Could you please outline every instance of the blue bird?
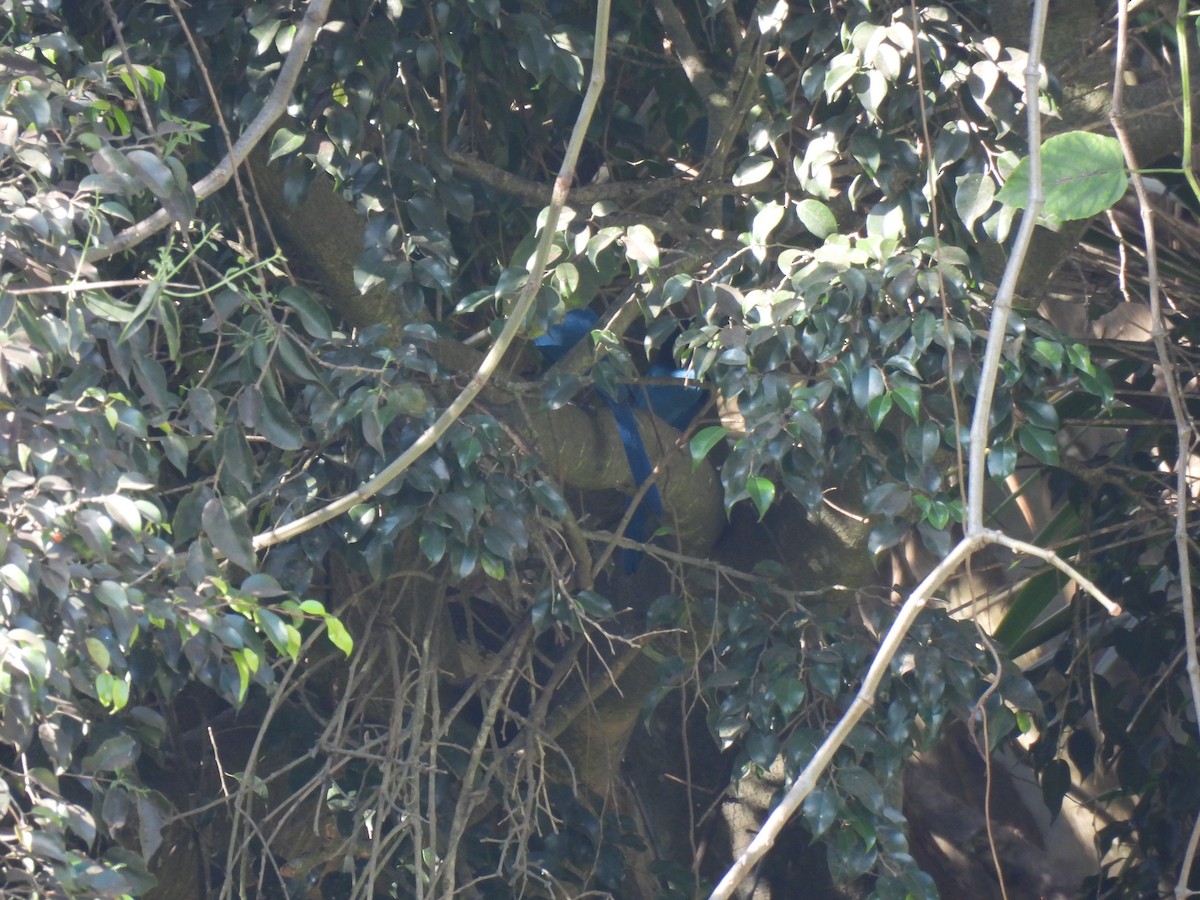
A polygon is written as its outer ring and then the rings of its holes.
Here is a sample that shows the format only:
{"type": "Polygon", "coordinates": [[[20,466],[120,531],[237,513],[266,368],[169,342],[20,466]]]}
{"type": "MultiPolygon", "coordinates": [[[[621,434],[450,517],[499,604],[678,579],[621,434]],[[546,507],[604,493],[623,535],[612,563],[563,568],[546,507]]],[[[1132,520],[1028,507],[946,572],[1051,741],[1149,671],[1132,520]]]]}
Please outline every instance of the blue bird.
{"type": "MultiPolygon", "coordinates": [[[[636,399],[637,408],[648,409],[665,422],[680,431],[685,430],[699,413],[708,399],[708,392],[696,384],[653,384],[643,387],[636,399]]],[[[674,358],[674,340],[672,339],[661,347],[655,360],[647,370],[646,375],[654,379],[673,379],[686,382],[694,378],[692,370],[679,367],[674,358]]]]}
{"type": "Polygon", "coordinates": [[[534,339],[533,344],[547,360],[556,362],[563,358],[580,340],[594,329],[599,317],[588,308],[570,310],[561,321],[551,327],[541,336],[534,339]]]}
{"type": "MultiPolygon", "coordinates": [[[[634,408],[647,409],[681,431],[698,412],[705,399],[706,393],[698,387],[653,385],[634,397],[626,390],[623,396],[615,397],[604,391],[597,391],[613,415],[635,486],[639,488],[650,478],[653,468],[637,424],[634,408]]],[[[532,342],[547,359],[556,362],[593,329],[599,319],[595,313],[586,308],[569,311],[562,321],[532,342]]],[[[649,538],[649,520],[662,517],[664,510],[661,494],[657,486],[652,484],[631,517],[626,534],[632,540],[644,544],[649,538]]],[[[664,362],[662,354],[647,373],[656,377],[685,377],[686,372],[677,368],[668,346],[664,362]]],[[[641,555],[636,551],[623,549],[621,553],[624,571],[631,574],[637,567],[641,555]]]]}

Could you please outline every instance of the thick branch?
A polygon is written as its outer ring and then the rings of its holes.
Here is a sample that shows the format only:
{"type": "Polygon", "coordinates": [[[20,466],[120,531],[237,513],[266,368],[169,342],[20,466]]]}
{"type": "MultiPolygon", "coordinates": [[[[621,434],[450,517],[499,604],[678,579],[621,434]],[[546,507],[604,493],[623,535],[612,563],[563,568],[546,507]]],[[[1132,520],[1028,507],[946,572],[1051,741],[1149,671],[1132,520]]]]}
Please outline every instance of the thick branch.
{"type": "MultiPolygon", "coordinates": [[[[584,490],[615,489],[631,495],[636,489],[613,417],[604,411],[593,413],[577,407],[568,406],[557,410],[534,411],[528,414],[528,422],[537,440],[539,452],[549,468],[564,482],[584,490]]],[[[648,413],[638,411],[638,424],[651,461],[662,468],[657,480],[670,521],[664,523],[672,528],[680,552],[704,556],[711,548],[725,526],[721,488],[714,471],[708,464],[693,468],[689,455],[675,446],[681,434],[648,413]]]]}
{"type": "MultiPolygon", "coordinates": [[[[321,282],[325,303],[342,318],[359,327],[382,323],[398,335],[404,323],[400,319],[397,306],[385,286],[378,286],[363,294],[354,282],[354,269],[362,249],[363,218],[335,189],[332,180],[321,174],[317,175],[301,202],[295,206],[288,206],[284,192],[284,171],[280,165],[269,164],[266,148],[259,148],[250,156],[248,161],[264,207],[271,220],[272,226],[285,240],[298,258],[301,272],[321,282]]],[[[545,187],[540,198],[545,199],[545,187]]]]}
{"type": "Polygon", "coordinates": [[[725,99],[701,58],[680,12],[671,0],[654,0],[654,7],[665,33],[679,61],[685,76],[707,106],[718,103],[725,99]]]}
{"type": "MultiPolygon", "coordinates": [[[[319,175],[298,207],[288,208],[283,199],[283,175],[279,166],[268,165],[265,150],[253,154],[250,161],[266,207],[292,248],[322,285],[327,304],[339,314],[355,325],[385,324],[398,333],[404,324],[387,289],[380,287],[361,295],[354,282],[353,270],[361,245],[345,236],[362,234],[363,221],[353,207],[337,193],[330,180],[319,175]]],[[[525,414],[514,405],[515,395],[501,387],[493,389],[487,398],[496,414],[520,430],[527,429],[548,465],[565,483],[584,490],[614,489],[631,494],[635,489],[612,416],[602,411],[594,413],[575,407],[525,414]]],[[[689,459],[674,448],[678,432],[646,413],[638,417],[652,461],[665,460],[665,470],[659,481],[677,539],[684,552],[703,554],[711,547],[724,524],[720,486],[710,465],[692,470],[689,459]]],[[[485,354],[445,338],[432,347],[440,365],[466,374],[480,369],[485,354]]]]}

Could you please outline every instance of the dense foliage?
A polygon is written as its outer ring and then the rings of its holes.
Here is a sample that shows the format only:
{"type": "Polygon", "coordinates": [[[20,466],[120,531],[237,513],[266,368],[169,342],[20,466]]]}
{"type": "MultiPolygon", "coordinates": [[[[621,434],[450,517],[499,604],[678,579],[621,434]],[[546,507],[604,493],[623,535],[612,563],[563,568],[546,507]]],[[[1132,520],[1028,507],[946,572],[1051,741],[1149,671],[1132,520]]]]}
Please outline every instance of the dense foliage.
{"type": "MultiPolygon", "coordinates": [[[[614,3],[605,87],[524,336],[535,339],[576,309],[598,314],[598,328],[560,359],[519,347],[473,406],[397,479],[344,515],[282,543],[270,531],[360,487],[414,443],[469,381],[527,281],[544,208],[592,67],[593,10],[577,3],[335,1],[280,121],[225,190],[198,203],[194,188],[261,112],[296,38],[306,3],[3,0],[0,113],[0,549],[0,834],[11,895],[512,896],[695,896],[707,891],[744,845],[723,807],[763,805],[800,770],[854,695],[903,590],[949,550],[963,521],[962,461],[990,304],[1026,187],[1022,33],[981,3],[614,3]],[[654,489],[632,477],[612,398],[626,398],[656,469],[654,489]],[[655,543],[639,548],[621,535],[650,489],[663,496],[655,543]],[[653,392],[684,387],[698,416],[668,421],[653,392]],[[171,224],[133,246],[122,234],[161,209],[171,224]]],[[[953,884],[904,773],[958,721],[980,757],[1003,746],[1035,769],[1051,810],[1085,780],[1105,812],[1089,896],[1152,896],[1174,883],[1199,804],[1196,714],[1188,695],[1171,511],[1177,435],[1146,340],[1105,340],[1114,310],[1132,306],[1143,276],[1095,260],[1127,253],[1128,209],[1086,223],[1122,199],[1127,177],[1116,141],[1079,127],[1090,71],[1073,53],[1108,37],[1103,16],[1059,10],[1069,52],[1050,49],[1041,104],[1063,132],[1045,145],[1052,196],[1006,349],[991,423],[989,520],[1067,555],[1128,610],[1103,623],[1056,572],[988,555],[909,635],[875,706],[804,806],[795,834],[808,875],[881,897],[929,897],[953,884]],[[1007,613],[971,618],[1001,596],[1007,613]]],[[[1181,382],[1192,343],[1193,264],[1183,251],[1166,267],[1181,382]]],[[[1050,866],[973,835],[984,878],[1062,879],[1050,866]]],[[[1173,31],[1146,12],[1147,69],[1175,90],[1173,31]]],[[[1133,133],[1147,165],[1180,143],[1174,121],[1133,133]]],[[[1182,242],[1196,201],[1168,185],[1182,242]]],[[[774,878],[802,877],[777,858],[774,878]]]]}

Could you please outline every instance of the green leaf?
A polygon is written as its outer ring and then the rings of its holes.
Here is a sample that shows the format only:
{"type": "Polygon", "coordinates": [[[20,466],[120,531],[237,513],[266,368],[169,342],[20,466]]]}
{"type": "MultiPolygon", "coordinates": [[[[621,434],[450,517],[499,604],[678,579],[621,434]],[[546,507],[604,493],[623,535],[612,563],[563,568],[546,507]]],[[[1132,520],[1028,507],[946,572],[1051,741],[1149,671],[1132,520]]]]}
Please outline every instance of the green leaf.
{"type": "Polygon", "coordinates": [[[94,753],[89,754],[83,761],[84,771],[93,772],[120,771],[128,768],[138,756],[139,746],[135,739],[127,734],[120,734],[103,742],[94,753]]]}
{"type": "Polygon", "coordinates": [[[553,518],[557,520],[564,518],[568,514],[569,509],[563,496],[553,484],[544,480],[538,480],[530,486],[535,502],[553,518]]]}
{"type": "Polygon", "coordinates": [[[429,407],[429,399],[418,383],[411,381],[403,381],[389,385],[386,390],[386,408],[390,415],[401,414],[409,416],[422,416],[429,407]]]}
{"type": "Polygon", "coordinates": [[[763,180],[768,177],[774,168],[775,160],[767,156],[755,155],[744,160],[737,168],[732,178],[734,186],[742,187],[754,184],[763,180]]]}
{"type": "Polygon", "coordinates": [[[30,591],[30,583],[26,572],[14,563],[6,563],[0,567],[0,579],[11,589],[23,595],[28,595],[30,591]]]}
{"type": "Polygon", "coordinates": [[[129,696],[129,685],[123,678],[115,678],[113,683],[111,692],[112,700],[111,707],[113,713],[118,712],[128,704],[129,696]]]}
{"type": "Polygon", "coordinates": [[[867,412],[870,419],[875,430],[879,429],[893,405],[894,400],[892,394],[890,393],[884,393],[872,398],[867,405],[867,412]]]}
{"type": "Polygon", "coordinates": [[[744,744],[746,752],[752,762],[758,766],[765,769],[770,767],[777,757],[779,749],[779,736],[755,728],[747,737],[744,744]]]}
{"type": "Polygon", "coordinates": [[[221,484],[224,489],[239,496],[245,496],[254,481],[256,469],[254,457],[241,427],[235,424],[223,429],[218,439],[222,454],[221,461],[221,484]]]}
{"type": "Polygon", "coordinates": [[[290,652],[290,640],[286,625],[282,618],[272,611],[265,609],[255,610],[254,618],[256,623],[270,641],[280,653],[289,658],[294,658],[290,652]]]}
{"type": "Polygon", "coordinates": [[[767,478],[760,476],[755,476],[747,479],[746,484],[746,489],[759,514],[760,522],[770,508],[775,496],[775,485],[767,478]]]}
{"type": "Polygon", "coordinates": [[[299,450],[303,445],[303,436],[299,427],[285,406],[271,394],[274,390],[269,379],[265,384],[270,388],[271,393],[264,393],[262,406],[256,427],[260,434],[276,447],[288,451],[299,450]]]}
{"type": "Polygon", "coordinates": [[[496,581],[503,581],[506,576],[506,569],[503,562],[490,554],[485,552],[481,554],[480,563],[486,575],[496,581]]]}
{"type": "Polygon", "coordinates": [[[638,224],[629,227],[625,235],[624,242],[626,256],[643,268],[657,268],[659,264],[659,250],[653,232],[645,225],[638,224]]]}
{"type": "Polygon", "coordinates": [[[919,384],[908,380],[901,376],[893,375],[891,379],[891,390],[889,394],[898,408],[914,422],[918,421],[920,413],[922,392],[919,384]]]}
{"type": "Polygon", "coordinates": [[[893,518],[907,511],[913,499],[911,492],[903,486],[889,481],[868,491],[863,500],[865,510],[868,514],[893,518]]]}
{"type": "Polygon", "coordinates": [[[1061,344],[1041,338],[1036,338],[1033,342],[1033,356],[1043,362],[1057,373],[1061,371],[1064,355],[1064,349],[1061,344]]]}
{"type": "Polygon", "coordinates": [[[1018,430],[1017,434],[1020,445],[1029,453],[1041,462],[1048,465],[1058,465],[1060,460],[1056,433],[1030,424],[1023,424],[1018,430]]]}
{"type": "Polygon", "coordinates": [[[1056,569],[1049,568],[1031,577],[1019,590],[992,636],[998,644],[1011,649],[1022,638],[1058,595],[1067,582],[1067,576],[1056,569]]]}
{"type": "Polygon", "coordinates": [[[136,504],[132,499],[120,494],[109,494],[102,499],[105,509],[113,520],[135,536],[140,536],[142,528],[141,516],[136,504]]]}
{"type": "Polygon", "coordinates": [[[933,529],[940,531],[947,527],[952,518],[956,518],[956,510],[952,505],[939,500],[932,500],[919,494],[913,499],[921,509],[924,519],[933,529]]]}
{"type": "Polygon", "coordinates": [[[324,606],[320,601],[313,599],[307,599],[300,602],[298,608],[302,614],[312,616],[318,616],[324,618],[327,614],[324,606]]]}
{"type": "Polygon", "coordinates": [[[1115,393],[1111,378],[1106,370],[1098,367],[1093,374],[1082,370],[1078,374],[1081,386],[1089,393],[1100,398],[1106,409],[1111,406],[1114,400],[1115,393]]]}
{"type": "Polygon", "coordinates": [[[1018,407],[1026,416],[1029,423],[1038,428],[1050,431],[1057,431],[1059,427],[1059,417],[1053,405],[1045,401],[1033,399],[1024,399],[1018,403],[1018,407]]]}
{"type": "Polygon", "coordinates": [[[181,324],[176,304],[169,296],[165,296],[156,306],[156,315],[168,344],[168,359],[173,362],[178,362],[181,343],[181,324]]]}
{"type": "Polygon", "coordinates": [[[279,596],[286,593],[273,576],[265,573],[256,573],[245,579],[239,587],[240,591],[256,598],[267,598],[279,596]]]}
{"type": "Polygon", "coordinates": [[[300,148],[305,143],[305,134],[298,132],[294,132],[284,127],[279,127],[272,137],[268,162],[294,152],[300,148]]]}
{"type": "Polygon", "coordinates": [[[774,683],[773,688],[777,704],[781,713],[785,718],[790,717],[800,708],[806,698],[806,689],[803,681],[793,677],[786,677],[778,680],[774,683]]]}
{"type": "Polygon", "coordinates": [[[1066,346],[1067,356],[1073,366],[1081,372],[1093,374],[1097,371],[1094,363],[1090,355],[1090,351],[1086,345],[1076,342],[1066,346]]]}
{"type": "Polygon", "coordinates": [[[972,231],[977,220],[990,209],[996,195],[994,182],[989,176],[982,174],[968,174],[956,180],[955,208],[961,220],[968,231],[972,231]]]}
{"type": "Polygon", "coordinates": [[[103,605],[111,609],[121,611],[128,609],[129,603],[127,591],[121,584],[110,580],[102,580],[93,587],[93,595],[103,605]]]}
{"type": "Polygon", "coordinates": [[[754,217],[751,228],[751,234],[753,242],[760,245],[765,244],[770,235],[778,225],[784,216],[784,206],[774,201],[765,204],[761,210],[754,217]]]}
{"type": "Polygon", "coordinates": [[[852,390],[854,401],[859,408],[866,410],[871,400],[883,394],[885,389],[883,377],[879,369],[872,366],[859,370],[854,376],[852,383],[852,390]]]}
{"type": "Polygon", "coordinates": [[[1010,439],[1004,439],[993,444],[987,451],[987,468],[989,476],[1002,479],[1010,476],[1015,472],[1018,456],[1016,447],[1010,439]]]}
{"type": "Polygon", "coordinates": [[[860,766],[846,766],[837,772],[837,783],[858,800],[871,812],[878,815],[882,813],[885,806],[885,801],[882,787],[876,778],[860,766]]]}
{"type": "Polygon", "coordinates": [[[331,643],[347,657],[351,655],[353,651],[354,642],[352,637],[340,620],[333,616],[328,616],[325,621],[328,637],[331,643]]]}
{"type": "MultiPolygon", "coordinates": [[[[1045,201],[1042,213],[1064,221],[1087,219],[1113,206],[1125,193],[1128,183],[1123,153],[1117,138],[1088,132],[1076,131],[1053,136],[1042,144],[1042,171],[1045,201]]],[[[995,198],[1012,207],[1024,208],[1029,204],[1029,164],[1027,158],[1022,160],[995,198]]]]}
{"type": "Polygon", "coordinates": [[[129,693],[129,686],[125,681],[108,672],[101,672],[95,679],[96,696],[105,708],[115,713],[127,705],[129,693]]]}
{"type": "Polygon", "coordinates": [[[89,637],[85,639],[85,645],[89,656],[92,660],[100,669],[105,670],[111,665],[111,658],[109,652],[103,642],[93,637],[89,637]]]}
{"type": "Polygon", "coordinates": [[[239,706],[244,701],[249,685],[250,678],[257,666],[253,664],[257,657],[248,649],[244,648],[239,650],[232,650],[231,654],[239,680],[236,702],[239,706]]]}
{"type": "Polygon", "coordinates": [[[155,278],[143,290],[141,297],[129,320],[121,332],[118,343],[124,343],[131,335],[141,328],[144,323],[149,317],[161,295],[164,284],[162,280],[155,278]]]}
{"type": "Polygon", "coordinates": [[[443,558],[446,548],[446,538],[445,531],[440,525],[427,521],[422,528],[419,540],[420,549],[430,563],[435,565],[443,558]]]}
{"type": "Polygon", "coordinates": [[[279,291],[278,299],[296,312],[306,332],[313,337],[328,340],[332,334],[331,324],[326,309],[310,292],[300,286],[288,286],[279,291]]]}
{"type": "Polygon", "coordinates": [[[235,500],[211,498],[205,505],[201,514],[201,523],[203,531],[212,542],[214,547],[242,569],[252,573],[257,567],[257,559],[252,547],[252,536],[246,521],[244,507],[235,500]]]}
{"type": "Polygon", "coordinates": [[[796,216],[805,229],[818,238],[823,239],[837,231],[837,222],[834,215],[827,205],[813,198],[808,198],[796,203],[796,216]]]}
{"type": "Polygon", "coordinates": [[[830,786],[819,786],[813,790],[805,800],[802,807],[802,812],[811,834],[814,839],[818,838],[828,830],[836,820],[840,811],[840,805],[836,793],[830,786]]]}
{"type": "Polygon", "coordinates": [[[453,577],[457,579],[464,579],[470,576],[476,569],[480,556],[479,550],[473,545],[454,542],[450,548],[450,566],[453,577]]]}
{"type": "Polygon", "coordinates": [[[127,152],[126,156],[138,180],[158,198],[162,199],[173,193],[176,189],[174,178],[169,168],[162,159],[151,151],[134,149],[127,152]]]}
{"type": "Polygon", "coordinates": [[[580,608],[586,615],[594,620],[600,621],[610,618],[614,615],[614,610],[609,600],[593,591],[581,590],[573,598],[580,608]]]}
{"type": "Polygon", "coordinates": [[[713,448],[727,436],[728,432],[723,426],[710,426],[701,429],[693,435],[689,442],[689,449],[694,468],[698,467],[706,458],[713,448]]]}
{"type": "Polygon", "coordinates": [[[1041,771],[1041,784],[1043,799],[1053,818],[1057,818],[1060,811],[1063,799],[1071,786],[1070,767],[1065,760],[1056,758],[1050,761],[1041,771]]]}

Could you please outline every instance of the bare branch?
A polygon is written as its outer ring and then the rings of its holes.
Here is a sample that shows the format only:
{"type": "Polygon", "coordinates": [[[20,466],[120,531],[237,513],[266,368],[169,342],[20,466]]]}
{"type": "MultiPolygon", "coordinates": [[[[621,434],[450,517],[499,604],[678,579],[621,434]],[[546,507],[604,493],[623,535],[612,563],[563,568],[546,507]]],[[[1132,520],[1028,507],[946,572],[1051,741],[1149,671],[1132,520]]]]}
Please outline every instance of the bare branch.
{"type": "Polygon", "coordinates": [[[598,0],[592,71],[587,89],[567,147],[559,173],[553,186],[551,200],[528,279],[520,292],[504,327],[468,384],[458,396],[404,453],[370,481],[335,501],[296,520],[261,533],[254,538],[253,547],[258,550],[287,541],[331,520],[373,496],[402,474],[434,444],[467,409],[494,374],[508,349],[524,326],[525,320],[542,283],[548,258],[561,214],[567,200],[581,147],[604,84],[611,0],[598,0]]]}
{"type": "Polygon", "coordinates": [[[1040,80],[1040,49],[1047,11],[1047,0],[1034,0],[1029,58],[1026,70],[1026,104],[1029,123],[1030,165],[1030,194],[1019,232],[993,306],[991,324],[972,426],[969,452],[967,534],[912,592],[884,637],[855,699],[759,831],[713,891],[709,900],[727,900],[767,852],[831,763],[857,724],[870,707],[893,658],[906,635],[935,592],[980,547],[997,539],[998,535],[983,528],[983,487],[986,477],[985,454],[992,399],[1013,295],[1042,201],[1040,157],[1040,118],[1038,95],[1040,80]]]}
{"type": "Polygon", "coordinates": [[[1114,601],[1096,584],[1052,551],[1028,542],[1013,538],[1001,532],[987,531],[983,533],[987,543],[1004,546],[1016,552],[1034,557],[1056,568],[1076,583],[1112,616],[1117,616],[1123,613],[1122,607],[1114,601]]]}
{"type": "Polygon", "coordinates": [[[811,759],[777,807],[772,812],[758,833],[728,871],[711,895],[709,900],[727,900],[772,846],[785,825],[790,821],[862,717],[873,704],[873,699],[903,639],[934,593],[983,542],[982,535],[964,538],[913,591],[885,636],[855,699],[811,759]]]}
{"type": "MultiPolygon", "coordinates": [[[[224,186],[285,111],[303,66],[328,14],[332,0],[311,0],[272,90],[262,108],[231,150],[214,169],[192,186],[197,200],[202,201],[224,186]]],[[[106,245],[94,248],[85,255],[88,262],[96,262],[130,249],[168,226],[173,221],[165,209],[159,209],[156,213],[124,230],[106,245]]]]}
{"type": "Polygon", "coordinates": [[[1014,244],[994,300],[976,400],[970,430],[968,454],[968,491],[965,529],[969,535],[983,530],[984,489],[986,482],[986,457],[993,397],[1010,314],[1023,263],[1030,246],[1039,213],[1044,203],[1041,169],[1041,119],[1039,111],[1039,91],[1041,76],[1041,48],[1047,9],[1045,0],[1035,0],[1029,50],[1025,72],[1025,99],[1028,121],[1029,171],[1029,197],[1014,244]]]}
{"type": "MultiPolygon", "coordinates": [[[[777,178],[767,179],[748,185],[733,185],[728,178],[700,179],[682,175],[654,177],[630,181],[614,181],[576,186],[571,191],[572,202],[586,204],[607,200],[623,205],[636,204],[647,207],[659,195],[669,195],[675,201],[681,197],[768,194],[778,194],[785,186],[787,181],[777,178]]],[[[520,176],[468,153],[448,150],[445,157],[461,172],[498,191],[531,203],[541,203],[544,199],[546,185],[520,176]]]]}
{"type": "MultiPolygon", "coordinates": [[[[1184,403],[1176,366],[1167,343],[1167,329],[1162,310],[1154,213],[1144,181],[1139,171],[1134,146],[1124,122],[1124,74],[1128,45],[1128,0],[1118,0],[1116,59],[1110,122],[1123,151],[1138,204],[1145,244],[1149,311],[1151,318],[1151,337],[1156,353],[1160,377],[1170,402],[1175,424],[1177,451],[1175,466],[1175,542],[1178,559],[1188,681],[1194,710],[1200,711],[1200,660],[1198,656],[1187,521],[1189,500],[1188,467],[1195,442],[1192,421],[1184,403]]],[[[1186,849],[1175,889],[1176,898],[1182,898],[1194,895],[1187,885],[1200,836],[1200,822],[1198,818],[1186,849]]],[[[1184,101],[1187,106],[1184,116],[1184,145],[1190,145],[1191,99],[1188,95],[1184,101]]],[[[1180,59],[1185,85],[1187,81],[1188,61],[1185,36],[1180,59]]],[[[1179,9],[1181,22],[1186,19],[1187,4],[1182,2],[1179,9]]]]}

